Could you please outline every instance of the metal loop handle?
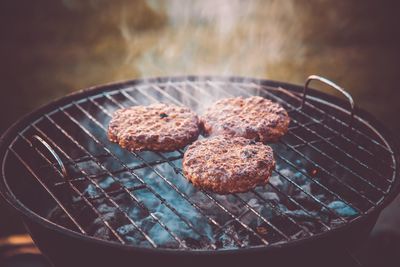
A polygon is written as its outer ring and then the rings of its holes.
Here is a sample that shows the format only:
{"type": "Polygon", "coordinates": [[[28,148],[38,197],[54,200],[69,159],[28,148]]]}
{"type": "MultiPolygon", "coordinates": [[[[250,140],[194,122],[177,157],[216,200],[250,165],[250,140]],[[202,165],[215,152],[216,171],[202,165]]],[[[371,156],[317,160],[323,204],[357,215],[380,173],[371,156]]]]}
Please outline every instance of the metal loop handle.
{"type": "MultiPolygon", "coordinates": [[[[68,175],[67,176],[67,171],[61,159],[51,146],[43,139],[37,135],[35,135],[31,138],[35,139],[33,141],[37,141],[47,149],[49,153],[53,156],[59,166],[61,170],[62,175],[67,179],[68,175]]],[[[32,146],[33,146],[33,142],[32,141],[32,146]]]]}
{"type": "Polygon", "coordinates": [[[323,77],[316,75],[311,75],[307,78],[303,91],[303,95],[301,107],[302,108],[304,107],[306,99],[307,91],[311,82],[312,81],[317,80],[325,84],[326,84],[335,89],[344,95],[350,104],[351,109],[349,126],[351,127],[354,115],[354,108],[355,106],[354,101],[351,95],[343,88],[331,81],[323,77]]]}

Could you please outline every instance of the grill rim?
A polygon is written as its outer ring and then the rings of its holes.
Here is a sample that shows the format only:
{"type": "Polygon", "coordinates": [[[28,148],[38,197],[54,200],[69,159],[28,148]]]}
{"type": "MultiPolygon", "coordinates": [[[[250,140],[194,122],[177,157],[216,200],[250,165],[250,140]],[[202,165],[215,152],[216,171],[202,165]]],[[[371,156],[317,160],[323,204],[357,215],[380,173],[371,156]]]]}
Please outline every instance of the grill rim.
{"type": "MultiPolygon", "coordinates": [[[[354,110],[354,118],[358,117],[364,120],[377,131],[389,146],[392,151],[395,160],[394,171],[394,180],[390,190],[381,203],[378,204],[364,214],[336,228],[315,234],[309,237],[282,243],[273,243],[266,246],[215,250],[187,250],[163,248],[148,248],[122,244],[97,238],[77,232],[52,222],[32,211],[21,202],[14,194],[6,181],[4,173],[5,157],[9,152],[8,147],[15,137],[15,134],[22,129],[28,124],[49,111],[75,100],[96,95],[100,93],[137,85],[145,83],[158,83],[188,81],[208,81],[206,80],[246,83],[252,82],[261,85],[266,85],[272,87],[282,87],[291,91],[301,93],[304,86],[279,81],[257,78],[253,78],[238,76],[213,76],[209,75],[203,76],[187,75],[189,76],[171,76],[136,79],[132,79],[104,84],[91,87],[77,91],[50,102],[27,114],[10,126],[3,134],[0,138],[0,157],[2,160],[2,169],[0,183],[0,193],[9,205],[15,209],[25,217],[47,228],[80,240],[88,242],[93,242],[98,245],[105,245],[124,250],[150,253],[164,253],[174,255],[182,254],[195,255],[203,255],[239,253],[249,251],[253,252],[271,250],[286,247],[286,248],[295,247],[302,244],[310,243],[319,239],[325,239],[330,236],[336,235],[368,220],[381,212],[400,192],[400,157],[399,153],[400,149],[399,142],[393,133],[389,130],[370,113],[361,109],[356,106],[354,110]]],[[[349,112],[347,102],[339,98],[309,87],[307,95],[318,98],[340,107],[349,112]]]]}

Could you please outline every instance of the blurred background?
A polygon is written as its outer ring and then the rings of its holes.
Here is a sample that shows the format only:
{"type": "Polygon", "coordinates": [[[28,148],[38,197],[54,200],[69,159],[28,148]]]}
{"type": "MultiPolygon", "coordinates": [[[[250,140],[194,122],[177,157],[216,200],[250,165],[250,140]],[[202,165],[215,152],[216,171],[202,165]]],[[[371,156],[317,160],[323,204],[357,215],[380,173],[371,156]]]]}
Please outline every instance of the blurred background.
{"type": "MultiPolygon", "coordinates": [[[[308,75],[317,74],[328,77],[348,90],[353,96],[357,105],[371,112],[389,128],[395,132],[400,132],[400,120],[396,118],[400,111],[400,36],[399,1],[393,0],[334,1],[324,0],[301,1],[297,0],[276,0],[254,1],[224,0],[183,1],[127,0],[38,0],[31,0],[0,1],[0,82],[0,133],[23,115],[43,104],[76,90],[114,81],[143,77],[197,74],[249,76],[302,84],[308,75]]],[[[0,203],[0,236],[6,233],[22,231],[17,219],[5,211],[0,203]]],[[[385,212],[388,218],[399,212],[400,200],[385,212]]],[[[380,219],[386,227],[392,227],[392,221],[380,219]]]]}

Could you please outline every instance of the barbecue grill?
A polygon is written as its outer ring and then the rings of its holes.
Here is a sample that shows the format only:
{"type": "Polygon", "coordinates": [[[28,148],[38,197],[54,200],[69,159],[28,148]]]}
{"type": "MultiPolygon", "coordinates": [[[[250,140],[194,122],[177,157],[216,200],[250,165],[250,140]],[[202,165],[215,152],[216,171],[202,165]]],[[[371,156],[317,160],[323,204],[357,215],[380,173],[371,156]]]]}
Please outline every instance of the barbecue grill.
{"type": "Polygon", "coordinates": [[[350,95],[340,87],[326,79],[313,75],[308,78],[304,87],[281,82],[239,77],[200,77],[194,76],[135,80],[101,86],[78,92],[51,103],[28,115],[10,128],[2,137],[0,147],[2,167],[0,185],[1,193],[11,206],[21,214],[28,229],[39,248],[57,266],[126,266],[145,261],[148,265],[163,264],[182,266],[189,264],[229,263],[234,266],[249,262],[261,260],[282,265],[309,260],[326,262],[327,255],[334,255],[333,247],[348,247],[363,240],[374,224],[379,213],[399,191],[399,163],[397,146],[391,134],[368,113],[356,107],[350,95]],[[291,118],[290,130],[279,142],[272,144],[277,165],[268,184],[245,193],[222,196],[193,187],[182,174],[181,165],[184,149],[167,153],[150,152],[130,152],[107,140],[107,126],[113,112],[124,107],[162,102],[188,106],[200,113],[210,104],[219,98],[258,95],[279,103],[287,110],[291,118]],[[309,88],[310,82],[315,80],[325,83],[344,95],[346,100],[309,88]]]}

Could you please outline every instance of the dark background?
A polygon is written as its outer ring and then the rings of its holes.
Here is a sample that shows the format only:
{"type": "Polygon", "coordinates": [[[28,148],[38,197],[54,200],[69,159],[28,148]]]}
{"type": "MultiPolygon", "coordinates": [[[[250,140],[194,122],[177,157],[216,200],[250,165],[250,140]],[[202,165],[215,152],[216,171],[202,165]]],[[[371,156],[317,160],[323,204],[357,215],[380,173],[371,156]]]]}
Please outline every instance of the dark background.
{"type": "MultiPolygon", "coordinates": [[[[0,133],[6,129],[19,118],[39,106],[73,91],[95,85],[120,80],[140,77],[193,74],[230,75],[253,76],[302,84],[309,74],[318,74],[328,77],[344,87],[353,95],[357,105],[369,111],[394,132],[400,132],[400,92],[399,88],[400,74],[400,2],[392,0],[378,1],[371,0],[357,1],[292,1],[158,1],[48,0],[18,1],[0,1],[0,89],[0,133]]],[[[400,225],[399,210],[399,200],[386,211],[374,233],[381,233],[400,225]]],[[[19,221],[0,204],[0,236],[6,233],[21,231],[19,221]]],[[[394,249],[389,239],[384,241],[390,251],[394,249]]],[[[400,236],[398,229],[395,235],[392,231],[390,235],[394,239],[400,236]]]]}

